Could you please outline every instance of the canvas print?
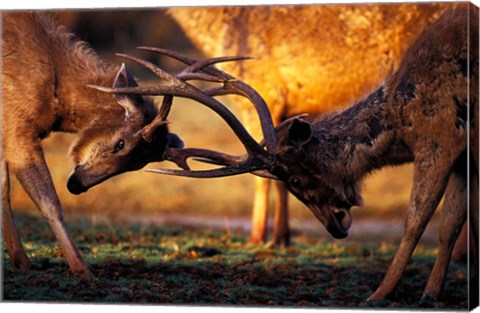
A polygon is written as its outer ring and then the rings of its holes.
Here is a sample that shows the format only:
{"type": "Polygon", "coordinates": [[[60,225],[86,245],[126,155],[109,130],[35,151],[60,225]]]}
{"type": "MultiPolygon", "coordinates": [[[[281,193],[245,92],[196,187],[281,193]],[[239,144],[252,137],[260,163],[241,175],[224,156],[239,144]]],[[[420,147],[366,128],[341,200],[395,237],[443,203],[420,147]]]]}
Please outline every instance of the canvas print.
{"type": "Polygon", "coordinates": [[[479,21],[478,8],[470,2],[431,2],[423,3],[381,3],[178,7],[131,9],[1,11],[2,63],[2,302],[126,304],[288,308],[396,308],[468,311],[478,306],[478,171],[479,21]]]}

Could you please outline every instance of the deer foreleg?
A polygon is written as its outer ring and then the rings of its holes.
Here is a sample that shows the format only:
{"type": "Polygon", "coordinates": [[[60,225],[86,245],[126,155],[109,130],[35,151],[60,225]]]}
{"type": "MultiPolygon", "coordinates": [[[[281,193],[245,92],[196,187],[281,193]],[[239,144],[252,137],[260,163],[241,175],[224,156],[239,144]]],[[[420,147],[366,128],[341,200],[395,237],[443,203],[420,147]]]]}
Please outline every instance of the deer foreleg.
{"type": "Polygon", "coordinates": [[[54,185],[43,156],[39,149],[32,154],[27,156],[22,163],[17,159],[16,167],[11,164],[11,168],[22,185],[25,190],[40,210],[45,219],[48,221],[58,241],[68,263],[72,273],[84,278],[93,277],[84,262],[67,230],[63,221],[62,208],[54,187],[54,185]]]}
{"type": "Polygon", "coordinates": [[[288,216],[288,192],[284,183],[280,181],[273,182],[276,190],[275,216],[274,218],[273,233],[272,244],[279,244],[290,245],[290,236],[288,216]]]}
{"type": "Polygon", "coordinates": [[[435,157],[431,156],[428,159],[416,160],[414,168],[414,181],[410,199],[410,203],[406,222],[405,231],[398,249],[390,266],[382,282],[375,292],[368,299],[368,301],[376,301],[384,298],[393,292],[399,281],[413,252],[418,241],[423,233],[445,190],[450,171],[450,167],[444,162],[445,166],[431,162],[435,157]]]}
{"type": "Polygon", "coordinates": [[[6,161],[2,161],[2,206],[3,210],[2,221],[3,231],[7,252],[12,263],[16,267],[26,269],[30,267],[30,262],[24,251],[17,228],[15,224],[10,202],[10,185],[8,165],[7,165],[6,161]]]}
{"type": "Polygon", "coordinates": [[[466,178],[453,173],[450,178],[445,195],[444,203],[442,207],[439,240],[439,248],[435,263],[422,297],[431,297],[436,300],[443,288],[446,273],[448,268],[452,251],[459,234],[467,216],[467,189],[466,178]]]}
{"type": "Polygon", "coordinates": [[[256,177],[255,180],[255,192],[253,209],[252,214],[252,225],[250,237],[250,243],[260,243],[265,242],[267,231],[267,225],[269,202],[270,180],[256,177]]]}

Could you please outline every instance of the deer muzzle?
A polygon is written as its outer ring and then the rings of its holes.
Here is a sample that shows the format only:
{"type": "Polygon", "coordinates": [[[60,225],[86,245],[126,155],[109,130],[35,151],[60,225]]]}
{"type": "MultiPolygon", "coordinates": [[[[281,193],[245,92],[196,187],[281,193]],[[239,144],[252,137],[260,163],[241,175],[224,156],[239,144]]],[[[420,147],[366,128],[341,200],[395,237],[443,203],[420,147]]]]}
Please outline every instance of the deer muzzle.
{"type": "Polygon", "coordinates": [[[348,231],[352,223],[352,218],[349,209],[343,208],[331,208],[330,213],[329,226],[328,224],[327,229],[332,236],[337,239],[342,239],[348,237],[348,231]]]}
{"type": "Polygon", "coordinates": [[[85,166],[77,165],[74,170],[70,176],[67,183],[67,189],[73,194],[78,195],[88,190],[92,187],[98,184],[115,175],[108,172],[106,173],[95,173],[84,167],[85,166]]]}
{"type": "Polygon", "coordinates": [[[84,192],[89,189],[84,186],[83,185],[80,180],[78,180],[75,176],[71,176],[68,181],[67,184],[67,188],[71,193],[76,195],[80,194],[84,192]]]}
{"type": "Polygon", "coordinates": [[[348,230],[350,227],[352,223],[352,218],[350,213],[348,209],[342,208],[335,208],[333,211],[335,218],[339,224],[344,230],[348,230]]]}

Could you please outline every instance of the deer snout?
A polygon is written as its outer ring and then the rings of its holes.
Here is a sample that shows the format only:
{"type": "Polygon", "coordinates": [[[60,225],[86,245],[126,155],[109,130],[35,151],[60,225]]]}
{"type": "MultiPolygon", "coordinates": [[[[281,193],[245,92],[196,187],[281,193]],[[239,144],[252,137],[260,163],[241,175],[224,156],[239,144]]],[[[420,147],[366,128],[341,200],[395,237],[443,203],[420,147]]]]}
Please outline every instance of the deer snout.
{"type": "Polygon", "coordinates": [[[331,211],[331,224],[328,230],[334,238],[338,239],[342,239],[348,236],[348,231],[352,223],[352,217],[349,209],[343,208],[333,208],[331,211]]]}
{"type": "Polygon", "coordinates": [[[81,166],[77,165],[74,169],[68,180],[67,185],[67,189],[73,194],[77,195],[82,193],[88,190],[88,187],[84,184],[80,178],[78,173],[81,172],[81,166]]]}
{"type": "Polygon", "coordinates": [[[340,209],[336,208],[335,210],[334,208],[334,213],[335,217],[344,230],[348,230],[350,227],[352,223],[352,218],[350,212],[346,209],[342,208],[340,209]]]}
{"type": "Polygon", "coordinates": [[[77,176],[73,173],[68,180],[67,185],[67,189],[73,194],[77,195],[82,193],[88,190],[88,188],[83,185],[83,184],[77,176]]]}

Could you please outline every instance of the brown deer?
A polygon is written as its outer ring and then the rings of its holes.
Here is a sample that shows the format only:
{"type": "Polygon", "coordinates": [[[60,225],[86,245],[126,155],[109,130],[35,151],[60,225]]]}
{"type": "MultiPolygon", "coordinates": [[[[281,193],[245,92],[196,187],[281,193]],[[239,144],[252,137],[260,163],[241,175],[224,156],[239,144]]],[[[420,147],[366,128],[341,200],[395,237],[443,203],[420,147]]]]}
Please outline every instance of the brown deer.
{"type": "MultiPolygon", "coordinates": [[[[319,114],[342,108],[368,93],[384,79],[390,69],[401,60],[404,50],[416,37],[421,29],[440,15],[443,10],[453,4],[374,4],[229,7],[170,8],[169,12],[196,46],[206,55],[210,57],[221,55],[251,55],[259,61],[226,64],[221,68],[253,86],[264,98],[270,109],[274,125],[291,116],[301,113],[319,114]]],[[[270,181],[259,178],[255,180],[256,189],[253,206],[250,242],[258,243],[266,241],[270,181]]],[[[271,243],[289,243],[288,210],[288,198],[284,184],[276,182],[274,186],[276,190],[275,216],[271,243]]],[[[256,139],[261,135],[258,120],[252,107],[240,98],[234,101],[241,110],[244,124],[256,139]]]]}
{"type": "Polygon", "coordinates": [[[84,277],[92,276],[89,271],[64,225],[61,206],[43,155],[41,140],[54,131],[80,133],[70,152],[76,166],[68,181],[68,189],[75,194],[83,192],[114,175],[141,168],[149,162],[163,160],[165,147],[181,147],[182,141],[174,134],[169,133],[165,120],[167,112],[158,110],[150,98],[138,96],[109,95],[86,87],[86,84],[107,84],[116,87],[138,86],[124,66],[119,68],[101,61],[89,47],[61,27],[57,27],[49,17],[40,13],[2,13],[2,164],[3,232],[10,261],[17,267],[27,268],[31,265],[23,249],[14,221],[10,203],[9,171],[14,174],[49,223],[58,241],[72,273],[84,277]]]}
{"type": "MultiPolygon", "coordinates": [[[[403,238],[383,281],[369,301],[380,300],[391,294],[397,285],[415,248],[439,202],[445,196],[442,210],[438,254],[422,298],[438,297],[442,289],[454,243],[467,217],[468,191],[471,191],[470,222],[478,245],[478,90],[479,83],[478,59],[478,9],[472,6],[450,10],[423,31],[406,52],[397,70],[375,91],[363,100],[346,109],[319,118],[307,119],[296,117],[286,120],[274,129],[270,116],[263,111],[259,111],[265,143],[248,143],[242,139],[248,153],[242,156],[234,156],[214,151],[198,149],[167,149],[166,154],[175,157],[185,170],[153,169],[154,172],[199,178],[228,176],[248,172],[283,181],[290,192],[307,205],[332,236],[339,239],[347,237],[352,221],[350,207],[361,205],[360,184],[363,177],[377,168],[414,162],[414,180],[403,238]],[[189,170],[186,162],[191,156],[226,167],[201,171],[189,170]],[[272,138],[273,130],[277,136],[272,138]]],[[[114,93],[156,95],[162,87],[137,87],[133,88],[103,88],[102,90],[114,93]]],[[[245,131],[243,125],[235,122],[233,126],[236,133],[245,131]]],[[[216,100],[204,100],[207,93],[198,92],[195,98],[211,102],[216,100]]],[[[266,106],[262,99],[257,99],[256,109],[266,106]]],[[[195,61],[178,55],[187,65],[195,61]]],[[[209,74],[216,75],[214,69],[209,74]]]]}

